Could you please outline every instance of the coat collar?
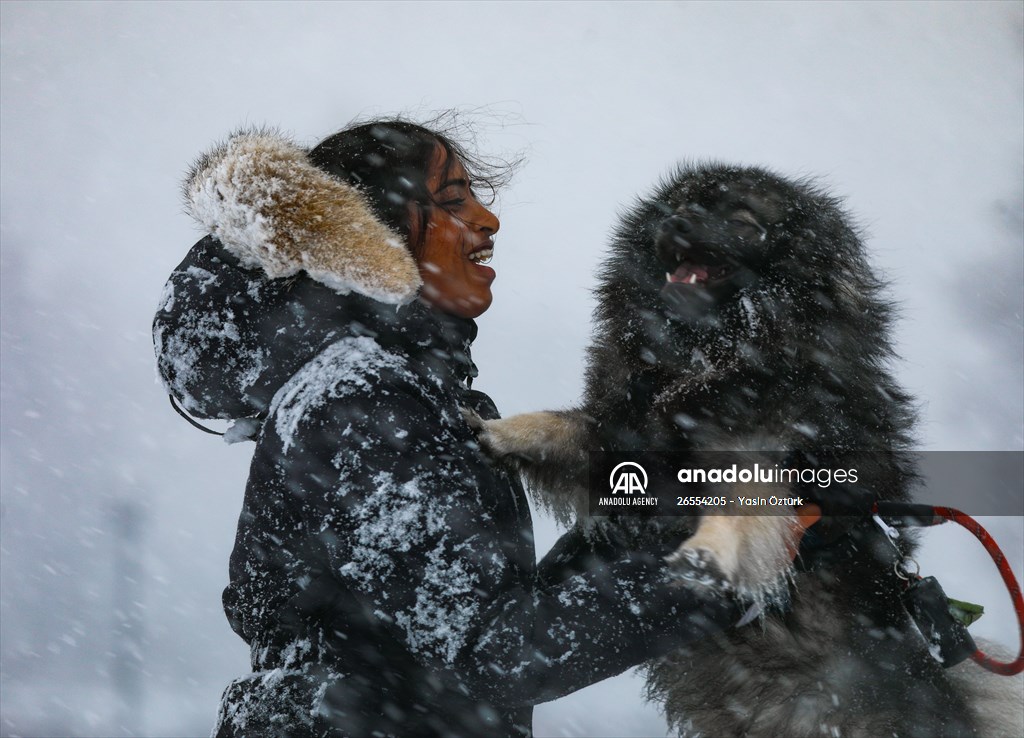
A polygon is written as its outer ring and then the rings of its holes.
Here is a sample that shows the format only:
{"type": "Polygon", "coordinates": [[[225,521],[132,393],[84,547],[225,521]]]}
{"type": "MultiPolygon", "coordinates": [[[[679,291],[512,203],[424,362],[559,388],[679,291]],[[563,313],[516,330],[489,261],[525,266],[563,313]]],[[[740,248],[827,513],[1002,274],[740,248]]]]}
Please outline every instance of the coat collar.
{"type": "MultiPolygon", "coordinates": [[[[382,345],[399,349],[414,359],[423,360],[427,365],[445,370],[469,388],[479,372],[471,357],[471,346],[479,330],[475,321],[445,314],[431,308],[419,301],[394,309],[390,308],[381,309],[380,303],[371,301],[376,320],[369,321],[364,328],[370,329],[363,335],[370,335],[382,345]]],[[[359,303],[366,302],[363,298],[350,295],[349,299],[359,303]]]]}

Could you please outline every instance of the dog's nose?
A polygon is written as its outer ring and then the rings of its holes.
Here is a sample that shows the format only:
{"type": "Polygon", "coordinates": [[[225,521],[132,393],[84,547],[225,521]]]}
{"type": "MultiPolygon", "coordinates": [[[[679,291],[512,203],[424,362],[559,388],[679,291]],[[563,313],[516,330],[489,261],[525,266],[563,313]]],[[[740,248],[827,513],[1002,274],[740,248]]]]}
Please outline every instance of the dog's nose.
{"type": "Polygon", "coordinates": [[[656,235],[655,242],[657,256],[666,266],[674,269],[684,258],[684,254],[693,247],[687,237],[694,229],[693,223],[680,215],[675,215],[665,219],[660,226],[656,235]]]}
{"type": "Polygon", "coordinates": [[[691,233],[694,229],[693,223],[685,217],[681,215],[675,215],[666,219],[662,225],[662,230],[666,232],[674,231],[681,234],[686,234],[691,233]]]}

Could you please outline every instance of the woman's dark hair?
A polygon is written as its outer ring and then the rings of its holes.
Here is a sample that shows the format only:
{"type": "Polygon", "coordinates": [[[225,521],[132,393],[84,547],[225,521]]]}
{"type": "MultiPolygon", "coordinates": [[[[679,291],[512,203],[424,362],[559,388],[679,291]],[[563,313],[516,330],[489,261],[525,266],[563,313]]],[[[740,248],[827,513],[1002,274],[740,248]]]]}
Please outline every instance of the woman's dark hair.
{"type": "Polygon", "coordinates": [[[492,203],[498,189],[508,181],[516,162],[508,163],[485,160],[471,153],[450,134],[441,130],[443,122],[454,118],[449,113],[423,125],[399,118],[383,119],[355,124],[324,139],[310,151],[309,157],[313,164],[329,174],[355,186],[364,194],[373,210],[383,222],[404,237],[413,255],[418,258],[423,248],[430,211],[436,205],[426,183],[429,167],[439,144],[447,153],[446,170],[457,158],[465,167],[474,191],[486,204],[492,203]],[[409,203],[415,203],[419,222],[415,228],[410,219],[409,203]],[[411,242],[413,232],[417,234],[416,243],[411,242]]]}

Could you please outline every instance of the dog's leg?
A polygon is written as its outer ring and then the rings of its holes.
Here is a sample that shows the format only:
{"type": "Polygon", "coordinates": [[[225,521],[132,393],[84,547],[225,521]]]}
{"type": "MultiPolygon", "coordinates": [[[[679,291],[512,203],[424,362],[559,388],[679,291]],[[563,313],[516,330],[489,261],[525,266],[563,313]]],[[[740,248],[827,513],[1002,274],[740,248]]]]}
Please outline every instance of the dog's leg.
{"type": "Polygon", "coordinates": [[[467,414],[467,420],[477,433],[481,445],[492,457],[500,459],[512,457],[524,460],[532,464],[556,463],[575,460],[586,441],[587,426],[584,414],[573,411],[546,411],[516,415],[505,419],[486,420],[467,414]]]}
{"type": "MultiPolygon", "coordinates": [[[[669,563],[681,577],[700,585],[733,590],[745,597],[762,602],[782,594],[791,573],[794,549],[803,530],[797,515],[776,511],[772,514],[757,514],[748,508],[729,507],[714,509],[714,515],[705,510],[697,530],[669,559],[669,563]]],[[[734,494],[743,490],[733,489],[734,494]]],[[[763,487],[758,494],[764,494],[763,487]]]]}
{"type": "Polygon", "coordinates": [[[464,411],[467,421],[476,432],[479,443],[486,453],[493,458],[513,463],[525,475],[535,499],[566,523],[574,516],[585,512],[588,460],[587,453],[591,423],[589,417],[579,411],[549,411],[522,414],[503,419],[485,420],[464,411]]]}

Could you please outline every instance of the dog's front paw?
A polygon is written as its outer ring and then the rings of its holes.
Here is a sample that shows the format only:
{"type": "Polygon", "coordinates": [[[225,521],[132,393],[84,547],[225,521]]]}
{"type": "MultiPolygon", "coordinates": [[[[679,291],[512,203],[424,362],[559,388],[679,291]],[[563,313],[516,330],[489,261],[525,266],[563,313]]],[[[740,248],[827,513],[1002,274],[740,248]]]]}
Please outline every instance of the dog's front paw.
{"type": "Polygon", "coordinates": [[[734,592],[742,598],[763,602],[782,597],[785,593],[792,566],[790,547],[794,534],[793,516],[756,516],[731,514],[703,517],[696,533],[667,559],[674,575],[681,579],[699,586],[734,592]]]}
{"type": "Polygon", "coordinates": [[[478,441],[486,453],[496,459],[518,460],[531,463],[548,462],[553,459],[561,460],[580,451],[577,435],[577,424],[571,419],[555,412],[541,412],[521,414],[502,419],[486,420],[463,408],[463,414],[467,422],[476,433],[478,441]]]}
{"type": "Polygon", "coordinates": [[[729,592],[733,591],[733,586],[715,554],[709,550],[691,548],[684,545],[666,558],[672,578],[687,586],[708,590],[716,594],[729,592]]]}
{"type": "Polygon", "coordinates": [[[474,432],[478,434],[485,429],[484,425],[486,421],[477,414],[474,410],[464,407],[459,407],[460,411],[464,420],[474,432]]]}
{"type": "Polygon", "coordinates": [[[465,408],[460,408],[464,419],[476,435],[478,443],[485,453],[495,459],[504,459],[516,455],[516,451],[511,434],[504,428],[508,421],[500,420],[485,420],[472,410],[465,408]]]}

